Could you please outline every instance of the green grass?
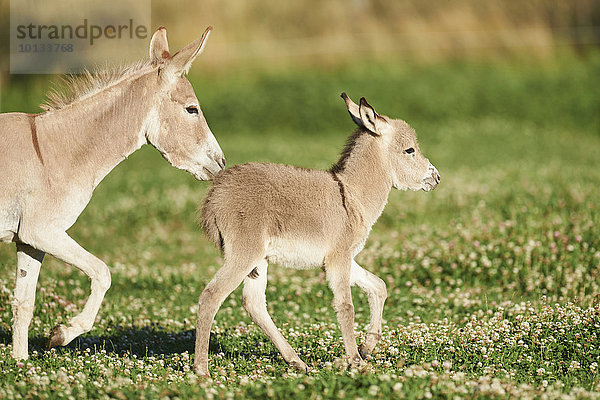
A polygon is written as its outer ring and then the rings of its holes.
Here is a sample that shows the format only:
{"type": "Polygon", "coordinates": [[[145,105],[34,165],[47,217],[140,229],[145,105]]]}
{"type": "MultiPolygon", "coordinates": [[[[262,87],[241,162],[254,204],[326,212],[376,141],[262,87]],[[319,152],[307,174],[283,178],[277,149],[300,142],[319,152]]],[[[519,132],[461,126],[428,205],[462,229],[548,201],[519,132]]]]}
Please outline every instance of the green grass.
{"type": "MultiPolygon", "coordinates": [[[[32,357],[22,365],[10,359],[11,296],[15,263],[14,245],[0,246],[0,398],[41,397],[200,397],[349,398],[559,397],[569,393],[577,397],[598,397],[600,390],[600,288],[599,192],[600,182],[600,56],[592,54],[585,60],[567,58],[548,65],[451,63],[415,67],[401,62],[378,65],[363,64],[331,70],[302,70],[192,77],[203,110],[228,159],[228,165],[257,160],[288,163],[313,168],[328,168],[335,160],[353,126],[338,94],[345,91],[356,100],[364,95],[380,113],[405,119],[416,129],[423,150],[440,171],[443,181],[434,192],[392,192],[387,206],[357,261],[388,282],[384,336],[366,371],[345,370],[339,361],[344,352],[331,303],[332,295],[321,270],[297,271],[271,266],[267,299],[273,319],[312,370],[307,375],[294,373],[242,309],[239,288],[224,302],[212,329],[210,359],[213,381],[200,381],[191,373],[196,301],[202,289],[223,261],[196,225],[197,209],[209,186],[169,166],[155,150],[146,146],[115,169],[98,188],[70,234],[80,243],[111,266],[113,281],[93,330],[65,348],[44,352],[44,339],[53,326],[79,312],[89,292],[88,280],[73,268],[47,256],[42,270],[30,334],[32,357]]],[[[2,109],[35,111],[48,82],[23,80],[4,87],[2,109]]],[[[358,332],[369,319],[367,298],[353,288],[358,332]]]]}

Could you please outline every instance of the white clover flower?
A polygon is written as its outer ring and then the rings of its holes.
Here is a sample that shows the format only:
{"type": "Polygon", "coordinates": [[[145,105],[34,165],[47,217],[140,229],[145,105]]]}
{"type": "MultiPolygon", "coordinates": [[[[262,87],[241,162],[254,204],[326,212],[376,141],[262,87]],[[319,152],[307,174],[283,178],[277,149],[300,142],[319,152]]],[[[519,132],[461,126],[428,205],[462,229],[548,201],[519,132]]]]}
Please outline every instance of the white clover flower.
{"type": "Polygon", "coordinates": [[[569,370],[575,370],[580,368],[581,366],[579,362],[577,361],[572,361],[569,365],[569,370]]]}

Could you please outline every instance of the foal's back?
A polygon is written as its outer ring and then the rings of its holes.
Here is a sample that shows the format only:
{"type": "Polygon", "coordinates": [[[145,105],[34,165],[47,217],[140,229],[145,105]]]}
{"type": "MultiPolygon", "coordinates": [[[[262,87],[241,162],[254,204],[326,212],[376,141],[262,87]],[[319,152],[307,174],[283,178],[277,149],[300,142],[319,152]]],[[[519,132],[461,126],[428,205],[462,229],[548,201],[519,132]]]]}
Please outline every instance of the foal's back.
{"type": "Polygon", "coordinates": [[[202,208],[202,227],[212,241],[223,250],[226,241],[240,237],[241,232],[254,241],[262,241],[265,246],[273,245],[277,246],[280,241],[310,242],[316,244],[330,241],[332,235],[341,235],[346,215],[339,187],[332,174],[326,171],[312,170],[286,165],[262,163],[248,163],[235,166],[226,170],[216,178],[202,208]]]}

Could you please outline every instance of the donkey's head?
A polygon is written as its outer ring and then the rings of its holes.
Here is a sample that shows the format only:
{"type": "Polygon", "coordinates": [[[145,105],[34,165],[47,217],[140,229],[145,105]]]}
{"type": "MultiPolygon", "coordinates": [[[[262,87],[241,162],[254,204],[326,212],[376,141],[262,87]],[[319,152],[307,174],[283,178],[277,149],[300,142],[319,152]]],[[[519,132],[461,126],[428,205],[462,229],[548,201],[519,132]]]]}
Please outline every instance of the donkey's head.
{"type": "Polygon", "coordinates": [[[441,178],[437,170],[421,152],[414,130],[404,121],[377,114],[373,108],[368,104],[364,97],[360,99],[360,105],[356,104],[343,92],[342,97],[346,103],[349,112],[354,122],[361,128],[368,131],[372,135],[381,140],[382,152],[384,160],[388,165],[391,175],[393,187],[403,190],[409,189],[429,191],[434,189],[439,183],[441,178]]]}
{"type": "Polygon", "coordinates": [[[165,27],[161,27],[154,33],[150,45],[150,57],[153,65],[157,67],[155,75],[150,78],[151,89],[155,94],[152,109],[144,125],[147,141],[157,149],[169,163],[176,167],[187,171],[200,180],[210,180],[225,167],[225,159],[222,151],[206,122],[191,84],[185,76],[194,60],[202,51],[212,28],[208,27],[202,36],[172,56],[169,52],[165,27]]]}

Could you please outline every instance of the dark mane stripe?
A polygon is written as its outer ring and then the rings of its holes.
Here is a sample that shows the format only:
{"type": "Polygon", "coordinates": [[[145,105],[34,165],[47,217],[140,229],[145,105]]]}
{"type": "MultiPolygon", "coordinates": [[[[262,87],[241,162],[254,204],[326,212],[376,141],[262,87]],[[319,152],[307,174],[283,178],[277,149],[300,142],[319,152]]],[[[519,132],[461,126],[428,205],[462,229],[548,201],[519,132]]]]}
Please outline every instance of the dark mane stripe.
{"type": "Polygon", "coordinates": [[[346,197],[345,188],[343,184],[335,172],[331,171],[330,172],[331,176],[332,174],[333,179],[338,185],[341,197],[343,207],[345,210],[348,214],[348,210],[346,202],[346,197]]]}
{"type": "Polygon", "coordinates": [[[334,174],[341,172],[345,169],[347,159],[348,159],[352,152],[358,140],[366,132],[361,129],[357,129],[354,133],[349,136],[347,140],[344,148],[337,163],[330,168],[330,172],[334,174]]]}

